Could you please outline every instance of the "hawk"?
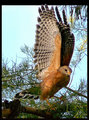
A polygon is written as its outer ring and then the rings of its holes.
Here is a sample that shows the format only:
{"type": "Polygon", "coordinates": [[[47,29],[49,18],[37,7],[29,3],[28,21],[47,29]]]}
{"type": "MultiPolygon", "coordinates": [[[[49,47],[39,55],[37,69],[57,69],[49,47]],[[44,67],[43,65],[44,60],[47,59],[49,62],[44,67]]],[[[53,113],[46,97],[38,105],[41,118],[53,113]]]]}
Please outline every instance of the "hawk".
{"type": "Polygon", "coordinates": [[[34,54],[35,69],[38,71],[36,77],[40,80],[42,80],[41,85],[40,83],[41,89],[41,99],[44,100],[47,98],[51,98],[55,93],[63,87],[67,86],[68,82],[69,84],[70,76],[72,71],[69,65],[73,53],[74,47],[74,35],[71,33],[69,23],[68,25],[67,20],[64,9],[62,12],[63,16],[63,22],[57,7],[55,9],[58,19],[57,21],[55,14],[54,9],[52,6],[50,10],[47,5],[43,6],[42,4],[41,8],[38,9],[40,17],[38,17],[38,21],[36,33],[36,41],[34,47],[35,56],[34,54]]]}

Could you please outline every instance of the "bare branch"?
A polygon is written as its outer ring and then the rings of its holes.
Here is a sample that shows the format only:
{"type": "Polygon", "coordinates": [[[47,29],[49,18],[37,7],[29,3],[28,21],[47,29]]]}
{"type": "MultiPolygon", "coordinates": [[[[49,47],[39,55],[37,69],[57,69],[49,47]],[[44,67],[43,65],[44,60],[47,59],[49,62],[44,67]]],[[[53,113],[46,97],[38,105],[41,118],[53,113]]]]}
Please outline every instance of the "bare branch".
{"type": "Polygon", "coordinates": [[[69,89],[67,90],[71,91],[79,95],[80,96],[82,96],[86,98],[88,97],[76,91],[71,89],[72,88],[66,87],[64,88],[69,89]]]}

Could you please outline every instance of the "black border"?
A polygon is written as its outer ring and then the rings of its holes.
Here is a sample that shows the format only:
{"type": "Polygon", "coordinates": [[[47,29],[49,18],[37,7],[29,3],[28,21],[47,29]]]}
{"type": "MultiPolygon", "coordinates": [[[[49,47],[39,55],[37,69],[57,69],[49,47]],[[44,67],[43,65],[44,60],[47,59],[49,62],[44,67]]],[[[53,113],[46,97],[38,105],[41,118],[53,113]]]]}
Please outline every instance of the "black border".
{"type": "Polygon", "coordinates": [[[80,5],[88,4],[88,0],[47,0],[49,1],[43,0],[1,0],[1,4],[4,5],[31,5],[36,4],[34,5],[38,5],[42,4],[40,5],[44,4],[53,5],[51,4],[55,5],[59,4],[60,5],[77,5],[82,4],[80,5]]]}
{"type": "MultiPolygon", "coordinates": [[[[0,68],[1,66],[0,73],[2,73],[1,69],[2,71],[2,66],[1,68],[2,64],[2,5],[43,5],[41,4],[45,5],[43,4],[54,5],[88,5],[88,0],[56,0],[58,1],[54,0],[55,1],[49,0],[47,1],[43,0],[39,1],[41,0],[37,1],[39,0],[20,0],[22,1],[18,0],[0,0],[1,6],[1,10],[0,8],[1,12],[0,10],[1,14],[1,18],[0,16],[1,20],[0,18],[1,22],[0,20],[1,24],[1,33],[0,31],[1,35],[0,45],[1,45],[0,47],[1,49],[0,53],[1,52],[0,56],[1,54],[1,64],[0,68]]],[[[1,95],[0,93],[0,97],[1,99],[0,100],[3,100],[2,99],[1,95]]],[[[3,119],[1,117],[2,113],[1,113],[0,114],[0,118],[3,119]]],[[[87,60],[88,62],[88,58],[87,56],[87,60]]],[[[88,68],[87,71],[88,73],[88,68]]],[[[1,75],[0,77],[1,79],[1,75]]],[[[1,85],[0,86],[1,89],[1,85]]],[[[88,33],[87,34],[88,36],[88,33]]],[[[0,83],[1,84],[1,81],[0,83]]],[[[2,92],[2,89],[1,90],[2,92]]],[[[1,112],[1,110],[0,111],[1,112]]]]}

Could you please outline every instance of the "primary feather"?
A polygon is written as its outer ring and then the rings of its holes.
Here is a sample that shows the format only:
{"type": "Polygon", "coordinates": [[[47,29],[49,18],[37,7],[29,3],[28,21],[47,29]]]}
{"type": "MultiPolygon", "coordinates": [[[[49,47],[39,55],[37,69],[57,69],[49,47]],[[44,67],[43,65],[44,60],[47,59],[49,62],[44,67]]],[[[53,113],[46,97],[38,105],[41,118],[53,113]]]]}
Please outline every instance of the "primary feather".
{"type": "Polygon", "coordinates": [[[56,9],[55,8],[57,15],[59,21],[57,22],[58,26],[58,27],[60,30],[62,39],[61,52],[61,66],[67,65],[68,67],[70,62],[73,52],[74,48],[74,36],[71,32],[70,27],[67,21],[66,14],[65,16],[65,11],[64,10],[62,11],[63,15],[63,22],[62,20],[59,12],[57,6],[56,9]]]}

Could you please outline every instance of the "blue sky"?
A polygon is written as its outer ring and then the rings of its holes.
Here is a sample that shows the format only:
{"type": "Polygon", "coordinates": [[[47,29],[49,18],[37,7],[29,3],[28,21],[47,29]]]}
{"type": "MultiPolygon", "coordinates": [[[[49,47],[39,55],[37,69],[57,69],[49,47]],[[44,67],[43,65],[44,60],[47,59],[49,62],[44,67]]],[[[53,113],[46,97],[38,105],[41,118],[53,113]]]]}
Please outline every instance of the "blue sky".
{"type": "MultiPolygon", "coordinates": [[[[3,5],[2,8],[2,58],[7,59],[7,57],[9,61],[13,60],[14,61],[16,60],[16,56],[19,57],[22,57],[23,55],[21,51],[20,50],[21,47],[25,45],[24,44],[28,45],[29,47],[33,47],[35,42],[35,35],[37,20],[38,15],[39,17],[38,11],[38,7],[40,6],[23,6],[19,5],[15,6],[16,5],[9,6],[3,5]]],[[[73,86],[75,89],[79,84],[80,78],[85,78],[87,81],[87,57],[84,57],[83,59],[78,66],[75,72],[74,78],[72,83],[71,86],[73,86]]],[[[20,59],[18,58],[18,62],[20,62],[20,59]]]]}
{"type": "Polygon", "coordinates": [[[21,52],[20,51],[20,47],[24,46],[24,44],[28,45],[29,47],[33,47],[33,45],[35,41],[35,33],[37,21],[38,11],[38,7],[36,6],[29,6],[31,7],[27,6],[2,6],[2,54],[4,58],[7,58],[7,56],[9,60],[12,59],[14,60],[16,56],[22,56],[21,52]]]}

